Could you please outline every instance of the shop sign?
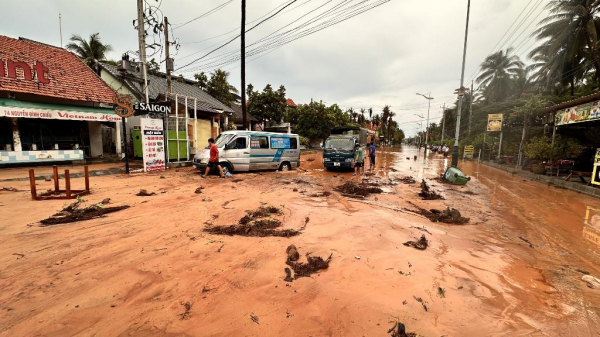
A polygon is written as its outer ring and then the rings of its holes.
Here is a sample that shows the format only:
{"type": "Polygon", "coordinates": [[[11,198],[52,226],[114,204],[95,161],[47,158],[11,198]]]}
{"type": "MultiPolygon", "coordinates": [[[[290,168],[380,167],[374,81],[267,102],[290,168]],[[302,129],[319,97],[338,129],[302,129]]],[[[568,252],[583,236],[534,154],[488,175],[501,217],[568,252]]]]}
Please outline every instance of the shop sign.
{"type": "Polygon", "coordinates": [[[501,131],[502,129],[503,114],[488,114],[487,131],[492,132],[501,131]]]}
{"type": "Polygon", "coordinates": [[[596,149],[596,154],[594,160],[594,164],[592,178],[591,183],[595,185],[600,185],[600,148],[596,149]]]}
{"type": "Polygon", "coordinates": [[[467,145],[469,146],[465,146],[463,154],[463,159],[473,159],[474,152],[475,150],[473,145],[467,145]]]}
{"type": "Polygon", "coordinates": [[[47,76],[49,69],[43,65],[43,63],[39,61],[35,61],[33,68],[28,63],[21,61],[15,61],[8,59],[6,62],[6,73],[5,70],[5,66],[4,61],[0,60],[0,76],[5,76],[10,78],[17,79],[17,68],[21,69],[23,73],[23,79],[27,81],[34,81],[37,74],[37,78],[40,83],[47,84],[51,82],[47,76]]]}
{"type": "Polygon", "coordinates": [[[597,101],[589,103],[580,105],[557,111],[555,119],[557,126],[561,125],[577,123],[592,121],[600,119],[600,101],[597,101]]]}
{"type": "Polygon", "coordinates": [[[145,172],[160,171],[165,171],[165,145],[164,147],[165,139],[163,125],[163,119],[142,118],[141,121],[142,145],[143,149],[143,164],[145,172]]]}
{"type": "Polygon", "coordinates": [[[133,107],[135,111],[136,115],[142,114],[155,113],[170,114],[172,110],[171,102],[160,102],[156,103],[136,103],[133,107]]]}
{"type": "Polygon", "coordinates": [[[116,93],[113,97],[113,102],[115,105],[115,113],[119,116],[123,118],[129,117],[134,114],[134,110],[131,103],[132,99],[131,95],[125,95],[116,93]]]}
{"type": "Polygon", "coordinates": [[[44,109],[24,108],[10,107],[0,106],[0,117],[27,118],[52,119],[63,120],[76,120],[89,121],[112,122],[117,122],[121,120],[118,116],[111,114],[80,112],[69,111],[51,110],[44,109]]]}

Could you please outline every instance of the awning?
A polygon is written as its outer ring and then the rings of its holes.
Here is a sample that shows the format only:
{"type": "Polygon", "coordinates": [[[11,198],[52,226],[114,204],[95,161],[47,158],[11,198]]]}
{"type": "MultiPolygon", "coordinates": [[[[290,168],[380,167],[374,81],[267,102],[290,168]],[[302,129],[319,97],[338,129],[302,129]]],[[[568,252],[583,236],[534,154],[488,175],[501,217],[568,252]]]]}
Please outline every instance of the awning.
{"type": "Polygon", "coordinates": [[[92,107],[73,106],[21,101],[13,99],[0,98],[0,117],[27,118],[70,120],[97,121],[102,122],[116,122],[121,121],[121,117],[116,114],[113,109],[92,107]]]}

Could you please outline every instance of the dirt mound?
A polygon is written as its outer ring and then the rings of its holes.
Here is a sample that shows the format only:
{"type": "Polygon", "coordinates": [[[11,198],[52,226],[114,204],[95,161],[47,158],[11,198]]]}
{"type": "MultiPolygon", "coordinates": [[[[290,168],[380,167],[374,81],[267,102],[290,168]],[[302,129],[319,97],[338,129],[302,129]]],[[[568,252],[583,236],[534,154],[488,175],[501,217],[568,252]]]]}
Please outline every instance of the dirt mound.
{"type": "Polygon", "coordinates": [[[421,191],[418,195],[424,200],[435,200],[444,199],[444,197],[430,188],[424,179],[423,179],[421,183],[421,191]]]}
{"type": "Polygon", "coordinates": [[[382,188],[370,186],[364,183],[359,184],[349,181],[345,183],[335,188],[335,190],[349,196],[353,196],[366,197],[372,194],[379,194],[383,192],[382,188]]]}
{"type": "Polygon", "coordinates": [[[420,239],[416,241],[408,241],[403,244],[405,246],[412,247],[419,250],[423,250],[427,249],[428,245],[428,241],[425,236],[426,235],[422,235],[420,239]]]}
{"type": "Polygon", "coordinates": [[[447,207],[445,210],[440,210],[434,209],[428,210],[421,208],[413,204],[415,206],[419,209],[413,212],[418,213],[426,217],[433,222],[440,222],[450,224],[465,224],[469,222],[471,218],[462,217],[461,213],[456,209],[447,207]]]}
{"type": "Polygon", "coordinates": [[[332,258],[333,253],[325,260],[319,256],[315,257],[310,255],[308,252],[306,255],[307,262],[299,262],[287,261],[286,264],[291,267],[294,272],[294,279],[297,279],[301,277],[309,277],[313,274],[323,270],[327,269],[332,258]]]}
{"type": "Polygon", "coordinates": [[[248,210],[246,215],[239,220],[237,224],[226,226],[212,226],[204,229],[204,231],[213,234],[228,235],[232,236],[235,235],[253,237],[264,237],[268,236],[285,237],[291,237],[300,234],[299,230],[291,229],[277,229],[283,225],[280,220],[272,218],[267,218],[273,215],[283,215],[283,212],[279,208],[272,206],[261,206],[255,210],[248,210]]]}
{"type": "Polygon", "coordinates": [[[41,220],[40,222],[42,226],[46,226],[83,221],[88,220],[104,216],[106,214],[116,212],[130,207],[131,206],[103,207],[101,203],[91,205],[82,209],[79,209],[80,203],[79,201],[65,207],[60,211],[48,218],[41,220]]]}
{"type": "Polygon", "coordinates": [[[151,192],[151,193],[144,189],[140,189],[140,191],[135,195],[138,196],[153,196],[157,194],[155,192],[151,192]]]}

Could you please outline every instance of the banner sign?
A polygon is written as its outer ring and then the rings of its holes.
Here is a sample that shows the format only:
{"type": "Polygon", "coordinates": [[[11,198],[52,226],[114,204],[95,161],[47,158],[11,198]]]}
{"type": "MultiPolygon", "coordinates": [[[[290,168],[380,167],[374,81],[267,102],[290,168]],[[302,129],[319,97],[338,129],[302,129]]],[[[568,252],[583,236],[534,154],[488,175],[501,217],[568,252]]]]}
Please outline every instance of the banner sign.
{"type": "Polygon", "coordinates": [[[474,152],[475,150],[473,145],[467,145],[469,146],[465,146],[463,154],[463,159],[473,159],[474,152]]]}
{"type": "Polygon", "coordinates": [[[492,132],[501,131],[502,129],[503,114],[488,114],[487,130],[488,132],[492,132]]]}
{"type": "Polygon", "coordinates": [[[592,176],[591,183],[595,185],[600,185],[600,148],[596,149],[596,154],[594,160],[593,172],[592,176]]]}
{"type": "Polygon", "coordinates": [[[66,111],[29,108],[23,108],[0,106],[0,117],[32,118],[46,119],[69,120],[95,121],[106,122],[117,122],[122,121],[120,117],[114,114],[109,114],[84,112],[66,111]]]}
{"type": "Polygon", "coordinates": [[[141,115],[151,113],[157,113],[170,114],[172,110],[172,106],[171,102],[160,102],[156,103],[137,103],[132,106],[135,111],[135,115],[141,115]]]}
{"type": "Polygon", "coordinates": [[[557,111],[556,114],[556,119],[555,121],[557,126],[568,124],[578,123],[592,121],[600,119],[600,101],[597,101],[589,103],[580,105],[557,111]]]}
{"type": "Polygon", "coordinates": [[[163,126],[163,122],[161,119],[141,118],[142,148],[143,146],[143,164],[145,172],[160,171],[165,171],[165,149],[164,145],[165,141],[163,126]]]}
{"type": "Polygon", "coordinates": [[[290,138],[276,137],[272,136],[270,140],[271,140],[271,148],[274,149],[290,149],[290,138]]]}

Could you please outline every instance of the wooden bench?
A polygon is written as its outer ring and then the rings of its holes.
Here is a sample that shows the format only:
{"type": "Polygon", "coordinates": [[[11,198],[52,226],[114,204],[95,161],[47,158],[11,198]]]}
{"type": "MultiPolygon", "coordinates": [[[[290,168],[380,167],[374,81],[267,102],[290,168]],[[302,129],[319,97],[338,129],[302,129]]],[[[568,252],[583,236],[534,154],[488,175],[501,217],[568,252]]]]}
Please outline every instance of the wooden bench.
{"type": "Polygon", "coordinates": [[[592,172],[575,171],[571,171],[571,172],[565,180],[568,181],[573,177],[576,176],[580,178],[581,182],[586,184],[589,186],[591,183],[591,178],[589,182],[584,179],[584,177],[592,177],[592,172]]]}

